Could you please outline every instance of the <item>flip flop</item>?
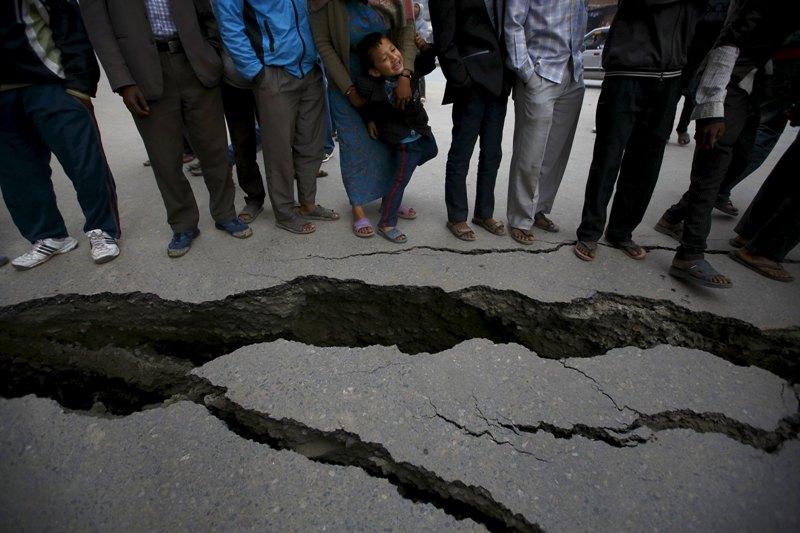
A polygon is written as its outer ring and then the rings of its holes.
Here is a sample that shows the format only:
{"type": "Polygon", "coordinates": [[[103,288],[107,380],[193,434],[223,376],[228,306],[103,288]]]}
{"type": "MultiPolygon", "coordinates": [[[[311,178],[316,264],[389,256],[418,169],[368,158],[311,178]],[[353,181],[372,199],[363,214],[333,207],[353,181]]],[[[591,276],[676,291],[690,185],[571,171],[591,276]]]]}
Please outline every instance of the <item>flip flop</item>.
{"type": "Polygon", "coordinates": [[[302,212],[299,207],[295,208],[295,212],[302,218],[313,220],[329,221],[340,220],[340,215],[336,212],[334,210],[325,208],[318,204],[317,204],[311,212],[307,213],[302,212]]]}
{"type": "Polygon", "coordinates": [[[631,240],[617,242],[606,239],[606,241],[611,247],[622,250],[626,255],[635,260],[644,260],[647,255],[647,251],[641,246],[631,240]]]}
{"type": "Polygon", "coordinates": [[[715,276],[722,275],[714,269],[713,266],[704,259],[691,261],[690,267],[683,268],[671,265],[668,273],[674,277],[688,281],[692,283],[711,288],[728,289],[733,286],[733,282],[723,283],[719,283],[712,281],[715,276]]]}
{"type": "Polygon", "coordinates": [[[557,233],[560,229],[553,221],[542,213],[535,215],[534,220],[534,226],[545,231],[553,233],[557,233]]]}
{"type": "Polygon", "coordinates": [[[575,245],[573,249],[574,252],[577,257],[584,261],[590,262],[595,260],[598,247],[597,242],[591,241],[582,241],[578,240],[575,245]],[[580,246],[584,247],[588,252],[584,252],[579,249],[580,246]]]}
{"type": "Polygon", "coordinates": [[[520,228],[510,227],[509,232],[510,236],[517,242],[524,245],[531,245],[535,241],[535,237],[533,233],[528,230],[524,230],[520,228]],[[533,237],[529,240],[523,239],[518,236],[518,232],[528,236],[533,237]]]}
{"type": "Polygon", "coordinates": [[[374,230],[372,225],[368,218],[362,217],[354,222],[352,226],[353,233],[360,238],[368,238],[374,236],[374,230]],[[358,230],[367,229],[365,228],[369,228],[369,233],[362,233],[358,230]]]}
{"type": "Polygon", "coordinates": [[[682,237],[683,229],[683,223],[681,222],[675,224],[671,224],[662,217],[654,227],[654,230],[658,232],[668,236],[678,241],[680,241],[682,237]]]}
{"type": "Polygon", "coordinates": [[[280,228],[296,234],[309,234],[315,232],[316,228],[311,224],[312,230],[305,230],[304,227],[310,223],[305,220],[302,217],[296,216],[286,221],[277,221],[276,219],[275,225],[280,228]]]}
{"type": "Polygon", "coordinates": [[[480,219],[473,216],[472,223],[477,225],[492,234],[498,236],[502,236],[506,234],[505,227],[503,223],[498,220],[492,218],[484,219],[480,219]]]}
{"type": "Polygon", "coordinates": [[[395,227],[387,230],[379,227],[377,229],[378,234],[390,241],[398,244],[402,244],[407,242],[407,236],[401,232],[395,227]]]}
{"type": "Polygon", "coordinates": [[[741,250],[737,250],[729,253],[729,257],[740,264],[772,280],[783,282],[790,282],[794,281],[794,276],[787,272],[780,263],[763,258],[758,261],[754,261],[750,260],[743,255],[741,250]]]}
{"type": "MultiPolygon", "coordinates": [[[[416,219],[418,215],[415,210],[411,207],[403,205],[401,205],[397,213],[398,218],[408,220],[412,220],[416,219]]],[[[378,209],[381,214],[383,211],[383,206],[378,209]]]]}
{"type": "Polygon", "coordinates": [[[451,232],[454,236],[461,240],[471,242],[476,240],[475,234],[471,227],[465,222],[461,222],[455,223],[448,221],[446,226],[451,232]]]}

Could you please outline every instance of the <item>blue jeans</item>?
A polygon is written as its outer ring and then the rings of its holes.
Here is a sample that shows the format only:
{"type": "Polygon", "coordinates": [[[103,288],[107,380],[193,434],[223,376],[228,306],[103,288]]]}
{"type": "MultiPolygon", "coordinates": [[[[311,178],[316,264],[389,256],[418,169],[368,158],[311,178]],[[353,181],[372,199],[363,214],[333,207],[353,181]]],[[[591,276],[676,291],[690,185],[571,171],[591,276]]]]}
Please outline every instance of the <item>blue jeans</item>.
{"type": "Polygon", "coordinates": [[[51,178],[50,156],[54,153],[74,186],[78,201],[85,217],[84,231],[100,229],[115,237],[121,236],[114,180],[106,161],[93,114],[75,98],[67,94],[61,84],[42,84],[0,92],[0,189],[13,220],[22,235],[31,242],[46,238],[65,238],[68,233],[58,208],[51,178]]]}
{"type": "Polygon", "coordinates": [[[478,166],[474,216],[481,219],[492,218],[494,207],[494,191],[497,174],[502,157],[502,138],[507,106],[507,96],[495,97],[478,86],[460,93],[453,104],[452,117],[453,123],[451,144],[446,165],[445,192],[445,199],[449,221],[455,223],[466,221],[468,216],[468,199],[466,187],[466,180],[470,162],[476,142],[480,136],[480,152],[478,166]]]}
{"type": "Polygon", "coordinates": [[[379,223],[379,227],[393,227],[397,225],[398,215],[405,189],[410,181],[413,173],[417,167],[434,158],[438,153],[438,148],[434,138],[423,136],[413,142],[400,144],[394,147],[393,154],[395,173],[389,189],[383,199],[382,206],[382,213],[379,223]]]}

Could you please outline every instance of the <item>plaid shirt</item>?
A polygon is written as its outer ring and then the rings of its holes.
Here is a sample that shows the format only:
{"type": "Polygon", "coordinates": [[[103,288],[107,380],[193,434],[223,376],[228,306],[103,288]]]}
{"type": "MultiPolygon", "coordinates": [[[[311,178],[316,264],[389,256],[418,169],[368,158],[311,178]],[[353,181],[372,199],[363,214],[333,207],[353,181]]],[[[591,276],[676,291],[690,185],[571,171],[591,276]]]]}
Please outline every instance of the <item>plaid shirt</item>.
{"type": "Polygon", "coordinates": [[[145,0],[145,6],[153,35],[156,39],[163,40],[168,40],[178,37],[178,31],[173,18],[170,0],[145,0]]]}
{"type": "Polygon", "coordinates": [[[507,0],[505,22],[504,26],[509,66],[516,71],[519,77],[526,82],[530,80],[534,72],[543,78],[560,84],[565,67],[571,57],[573,62],[573,79],[578,82],[582,80],[582,52],[588,17],[587,0],[507,0]]]}

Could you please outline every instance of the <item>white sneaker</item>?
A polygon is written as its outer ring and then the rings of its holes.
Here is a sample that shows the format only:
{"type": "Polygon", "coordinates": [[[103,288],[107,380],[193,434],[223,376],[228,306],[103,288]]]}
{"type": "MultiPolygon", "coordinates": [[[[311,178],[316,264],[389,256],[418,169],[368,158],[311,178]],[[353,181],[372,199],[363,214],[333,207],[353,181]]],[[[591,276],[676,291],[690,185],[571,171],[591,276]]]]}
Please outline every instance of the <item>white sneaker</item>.
{"type": "Polygon", "coordinates": [[[97,264],[101,264],[109,262],[118,256],[120,252],[116,239],[104,231],[99,229],[95,229],[86,233],[89,240],[91,251],[92,260],[97,264]]]}
{"type": "Polygon", "coordinates": [[[19,270],[27,270],[37,266],[47,261],[54,255],[67,253],[78,246],[78,241],[70,236],[61,239],[47,238],[36,241],[30,251],[18,257],[12,261],[12,266],[19,270]]]}

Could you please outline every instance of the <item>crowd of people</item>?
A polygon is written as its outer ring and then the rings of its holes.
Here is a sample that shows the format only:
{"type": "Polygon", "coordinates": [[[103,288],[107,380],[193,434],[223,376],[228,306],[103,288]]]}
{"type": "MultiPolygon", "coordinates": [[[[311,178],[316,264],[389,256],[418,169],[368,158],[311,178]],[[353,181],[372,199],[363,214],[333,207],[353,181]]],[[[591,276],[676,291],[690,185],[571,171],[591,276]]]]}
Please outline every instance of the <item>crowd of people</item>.
{"type": "MultiPolygon", "coordinates": [[[[560,231],[550,215],[568,162],[584,96],[582,52],[587,26],[587,0],[430,0],[427,6],[401,0],[12,0],[0,6],[0,187],[13,221],[33,248],[11,262],[19,270],[32,268],[79,245],[68,233],[56,203],[49,161],[54,153],[75,187],[93,260],[101,264],[119,256],[120,222],[114,183],[91,106],[100,78],[98,59],[112,88],[130,112],[144,144],[173,234],[166,251],[171,258],[186,254],[199,234],[199,209],[183,167],[186,148],[197,156],[216,228],[238,239],[248,238],[268,196],[277,227],[296,234],[314,233],[317,222],[339,220],[340,213],[317,203],[317,176],[336,135],[343,184],[351,205],[353,234],[362,238],[379,235],[397,244],[408,240],[397,224],[418,214],[401,200],[416,168],[436,157],[438,150],[424,106],[424,75],[439,65],[447,81],[443,104],[452,106],[452,137],[445,163],[446,226],[458,240],[476,241],[474,227],[530,246],[537,231],[560,231]],[[509,96],[514,100],[513,150],[510,158],[506,224],[494,216],[496,180],[503,156],[501,146],[509,96]],[[480,149],[471,219],[466,179],[476,143],[480,149]],[[364,205],[381,200],[381,215],[376,225],[366,216],[364,205]],[[245,197],[243,209],[236,211],[233,169],[245,197]],[[265,160],[263,179],[256,159],[259,143],[265,160]]],[[[680,144],[688,144],[688,121],[696,120],[696,145],[686,194],[661,217],[656,229],[681,241],[669,273],[690,282],[721,289],[733,284],[704,258],[713,208],[737,216],[729,191],[764,161],[788,121],[797,122],[800,3],[765,0],[620,0],[603,51],[604,79],[597,106],[595,144],[574,251],[582,261],[596,260],[600,238],[637,261],[646,258],[647,250],[632,239],[652,198],[681,94],[687,99],[678,130],[680,144]]],[[[793,280],[780,263],[800,239],[800,136],[781,157],[736,228],[731,258],[774,280],[793,280]]]]}

